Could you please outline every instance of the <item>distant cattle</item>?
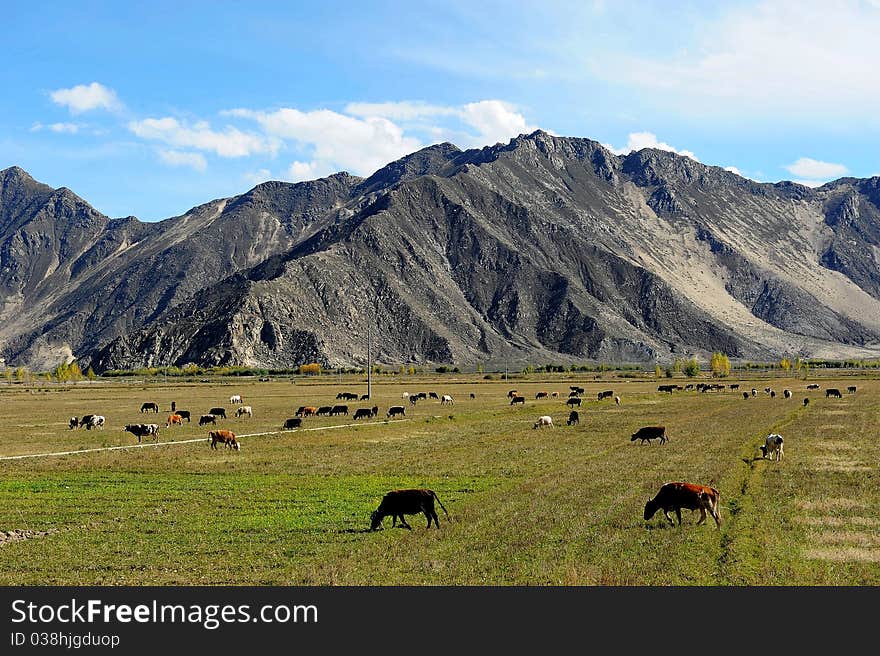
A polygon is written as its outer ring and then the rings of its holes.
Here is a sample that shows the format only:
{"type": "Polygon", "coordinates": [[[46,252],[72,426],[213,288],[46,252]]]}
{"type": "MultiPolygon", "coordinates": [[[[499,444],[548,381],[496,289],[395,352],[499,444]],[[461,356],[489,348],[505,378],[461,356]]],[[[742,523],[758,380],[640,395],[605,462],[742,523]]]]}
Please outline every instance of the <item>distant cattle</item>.
{"type": "Polygon", "coordinates": [[[641,440],[640,444],[647,442],[650,444],[652,439],[658,439],[660,444],[664,444],[668,441],[665,426],[649,426],[640,428],[637,432],[631,435],[631,441],[641,440]]]}
{"type": "Polygon", "coordinates": [[[216,425],[216,417],[212,414],[201,415],[199,421],[199,427],[210,423],[216,425]]]}
{"type": "Polygon", "coordinates": [[[721,524],[721,517],[719,507],[720,494],[717,489],[707,486],[682,482],[672,482],[663,484],[657,494],[646,503],[643,516],[645,521],[650,520],[658,510],[662,510],[667,520],[674,526],[674,522],[668,513],[675,510],[679,526],[681,525],[681,509],[700,510],[701,516],[696,525],[704,523],[708,512],[714,519],[719,529],[721,524]]]}
{"type": "Polygon", "coordinates": [[[509,398],[513,398],[513,397],[518,395],[518,391],[516,390],[511,390],[507,393],[507,397],[509,398]]]}
{"type": "Polygon", "coordinates": [[[728,389],[735,390],[739,389],[740,385],[738,384],[730,384],[728,389]]]}
{"type": "Polygon", "coordinates": [[[558,392],[552,392],[551,394],[551,398],[558,398],[558,392]]]}
{"type": "MultiPolygon", "coordinates": [[[[315,416],[317,412],[318,408],[313,406],[305,406],[302,411],[302,416],[306,417],[309,416],[315,416]]],[[[332,409],[331,412],[332,415],[332,409]]]]}
{"type": "Polygon", "coordinates": [[[659,385],[657,388],[658,391],[663,392],[671,393],[676,389],[676,385],[659,385]]]}
{"type": "Polygon", "coordinates": [[[129,432],[137,438],[139,444],[144,437],[153,436],[154,440],[158,442],[159,432],[159,424],[127,424],[123,430],[129,432]]]}
{"type": "Polygon", "coordinates": [[[240,395],[231,395],[229,399],[229,403],[232,404],[239,404],[243,403],[242,398],[240,395]]]}
{"type": "Polygon", "coordinates": [[[378,530],[386,516],[392,516],[392,527],[396,526],[398,518],[403,528],[412,529],[403,516],[423,513],[427,520],[427,528],[430,528],[432,521],[439,530],[439,523],[434,504],[435,499],[449,519],[449,514],[434,491],[427,489],[402,489],[392,491],[385,494],[378,508],[371,513],[371,518],[370,530],[378,530]]]}
{"type": "Polygon", "coordinates": [[[524,405],[525,403],[525,397],[521,396],[515,396],[511,398],[510,405],[524,405]]]}
{"type": "Polygon", "coordinates": [[[302,418],[297,417],[286,419],[282,427],[282,430],[289,430],[293,429],[300,428],[302,424],[302,418]]]}
{"type": "Polygon", "coordinates": [[[803,403],[804,406],[806,407],[809,403],[809,398],[804,398],[803,403]]]}
{"type": "Polygon", "coordinates": [[[783,395],[785,399],[789,399],[792,398],[792,391],[789,389],[784,389],[783,391],[783,395]]]}
{"type": "Polygon", "coordinates": [[[568,394],[568,398],[579,398],[580,394],[580,393],[576,391],[572,391],[568,394]]]}
{"type": "Polygon", "coordinates": [[[387,412],[385,417],[392,417],[400,415],[405,416],[405,406],[391,406],[387,412]]]}
{"type": "Polygon", "coordinates": [[[232,431],[226,430],[213,430],[209,432],[209,438],[211,442],[211,448],[217,450],[217,443],[223,443],[226,448],[231,448],[235,450],[240,450],[240,444],[237,439],[237,436],[232,431]]]}
{"type": "Polygon", "coordinates": [[[181,418],[185,419],[188,423],[191,422],[191,411],[185,410],[172,410],[172,413],[179,415],[181,418]]]}
{"type": "Polygon", "coordinates": [[[539,416],[533,427],[535,429],[546,426],[554,427],[551,416],[539,416]]]}
{"type": "Polygon", "coordinates": [[[621,404],[621,400],[619,396],[615,396],[614,398],[615,400],[615,404],[619,406],[621,404]]]}
{"type": "Polygon", "coordinates": [[[84,425],[87,430],[91,430],[93,428],[98,428],[103,429],[105,424],[105,417],[100,415],[87,415],[83,419],[85,420],[85,424],[82,419],[80,422],[80,426],[84,425]]]}
{"type": "Polygon", "coordinates": [[[847,392],[850,393],[854,393],[857,391],[857,387],[855,386],[848,386],[847,388],[847,392]]]}
{"type": "Polygon", "coordinates": [[[356,420],[365,418],[369,418],[373,416],[371,410],[368,408],[358,408],[353,415],[353,419],[356,420]]]}
{"type": "Polygon", "coordinates": [[[368,394],[363,394],[359,397],[361,401],[370,399],[370,395],[368,394]]]}
{"type": "Polygon", "coordinates": [[[159,412],[159,407],[157,403],[151,402],[144,402],[141,407],[140,412],[143,413],[151,411],[157,413],[159,412]]]}
{"type": "MultiPolygon", "coordinates": [[[[402,393],[402,399],[408,399],[410,395],[410,393],[405,391],[405,392],[402,393]]],[[[337,398],[339,398],[338,395],[337,398]]]]}
{"type": "Polygon", "coordinates": [[[474,399],[476,398],[474,393],[470,393],[469,395],[470,399],[474,399]]]}
{"type": "Polygon", "coordinates": [[[762,453],[762,458],[766,458],[768,457],[772,460],[781,461],[784,456],[784,452],[783,448],[784,442],[783,438],[780,434],[770,433],[765,439],[765,443],[759,446],[762,453]]]}
{"type": "Polygon", "coordinates": [[[322,406],[317,409],[315,414],[318,416],[329,416],[332,411],[332,406],[322,406]]]}
{"type": "Polygon", "coordinates": [[[452,396],[447,394],[444,394],[441,399],[441,405],[454,405],[454,401],[452,396]]]}
{"type": "Polygon", "coordinates": [[[171,411],[172,413],[176,413],[177,409],[176,408],[176,403],[177,402],[173,401],[171,403],[171,411]]]}
{"type": "Polygon", "coordinates": [[[579,412],[572,410],[569,415],[567,422],[567,426],[578,425],[579,423],[579,412]]]}
{"type": "Polygon", "coordinates": [[[331,416],[343,415],[347,416],[349,413],[349,409],[347,405],[334,405],[330,413],[331,416]]]}
{"type": "Polygon", "coordinates": [[[216,417],[221,417],[226,420],[226,412],[224,408],[220,407],[214,407],[209,410],[208,414],[212,414],[216,417]]]}
{"type": "Polygon", "coordinates": [[[237,408],[236,413],[237,418],[247,414],[248,418],[253,416],[252,406],[246,405],[248,406],[241,406],[237,408]]]}
{"type": "Polygon", "coordinates": [[[571,398],[566,401],[566,405],[568,405],[572,407],[575,406],[580,406],[581,404],[581,399],[579,398],[571,398]]]}
{"type": "Polygon", "coordinates": [[[775,390],[772,390],[772,388],[770,392],[771,398],[775,398],[776,394],[775,390]]]}
{"type": "Polygon", "coordinates": [[[826,398],[833,397],[838,398],[842,398],[842,395],[839,389],[833,388],[827,388],[826,391],[826,398]]]}
{"type": "Polygon", "coordinates": [[[535,397],[536,401],[537,399],[546,398],[548,397],[548,392],[544,391],[540,391],[536,393],[535,397]]]}
{"type": "Polygon", "coordinates": [[[372,417],[376,417],[378,414],[379,410],[378,406],[373,406],[371,409],[371,415],[372,417]]]}
{"type": "Polygon", "coordinates": [[[820,387],[819,385],[814,383],[815,384],[808,384],[806,387],[806,389],[810,390],[815,389],[819,389],[820,387]]]}
{"type": "Polygon", "coordinates": [[[412,395],[409,397],[409,401],[412,406],[416,405],[419,399],[418,395],[412,395]]]}
{"type": "Polygon", "coordinates": [[[429,398],[435,399],[439,399],[438,395],[437,393],[432,391],[433,392],[429,392],[429,398]]]}
{"type": "Polygon", "coordinates": [[[359,396],[357,393],[341,392],[336,396],[336,400],[358,400],[359,396]]]}
{"type": "Polygon", "coordinates": [[[74,416],[70,418],[68,423],[69,429],[74,429],[78,427],[78,417],[74,416]]]}
{"type": "Polygon", "coordinates": [[[182,416],[175,414],[170,414],[167,419],[166,424],[166,428],[172,425],[182,425],[182,416]]]}
{"type": "Polygon", "coordinates": [[[765,387],[764,390],[765,393],[770,394],[771,392],[771,388],[769,387],[765,387]]]}
{"type": "Polygon", "coordinates": [[[752,397],[756,397],[757,395],[757,389],[753,388],[752,387],[751,392],[752,397]]]}
{"type": "Polygon", "coordinates": [[[749,399],[750,397],[751,396],[749,392],[745,392],[745,390],[742,394],[744,399],[749,399]]]}
{"type": "Polygon", "coordinates": [[[597,393],[597,400],[601,401],[602,400],[606,398],[610,398],[614,396],[614,392],[611,390],[605,390],[607,391],[602,391],[597,393]]]}

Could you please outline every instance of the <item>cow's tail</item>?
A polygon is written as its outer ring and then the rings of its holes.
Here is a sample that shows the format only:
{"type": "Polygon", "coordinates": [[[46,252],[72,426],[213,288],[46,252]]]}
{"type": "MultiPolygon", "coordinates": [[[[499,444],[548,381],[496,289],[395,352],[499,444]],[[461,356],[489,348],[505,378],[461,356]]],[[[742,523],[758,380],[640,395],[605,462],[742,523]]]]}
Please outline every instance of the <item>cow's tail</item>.
{"type": "Polygon", "coordinates": [[[446,509],[443,505],[436,493],[436,492],[432,491],[431,493],[433,497],[437,502],[443,510],[448,520],[451,521],[451,519],[446,509]]]}

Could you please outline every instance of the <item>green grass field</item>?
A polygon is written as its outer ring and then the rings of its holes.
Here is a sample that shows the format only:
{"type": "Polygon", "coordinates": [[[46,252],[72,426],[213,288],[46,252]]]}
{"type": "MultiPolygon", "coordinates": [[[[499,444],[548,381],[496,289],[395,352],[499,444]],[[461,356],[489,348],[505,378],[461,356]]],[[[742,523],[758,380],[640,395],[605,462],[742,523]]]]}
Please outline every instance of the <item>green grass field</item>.
{"type": "Polygon", "coordinates": [[[300,405],[330,405],[338,391],[366,392],[364,382],[260,382],[250,379],[197,384],[85,384],[45,387],[0,386],[0,457],[132,445],[138,440],[121,430],[125,423],[160,422],[160,446],[0,461],[0,531],[32,531],[0,539],[0,584],[157,585],[447,585],[880,585],[880,428],[880,381],[861,377],[813,378],[823,389],[807,392],[803,379],[727,380],[760,389],[757,397],[744,400],[738,391],[657,393],[657,381],[537,377],[500,383],[467,376],[374,383],[372,402],[346,402],[351,409],[379,405],[379,418],[355,423],[350,416],[305,418],[304,430],[277,432],[300,405]],[[642,520],[643,504],[671,479],[710,484],[721,490],[722,528],[694,525],[699,513],[683,512],[683,526],[669,527],[660,512],[649,523],[642,520]],[[408,518],[414,530],[390,529],[369,533],[369,515],[386,491],[401,487],[431,487],[450,512],[451,523],[439,509],[441,528],[426,530],[422,515],[408,518]],[[220,426],[243,436],[241,452],[208,447],[207,431],[196,423],[164,429],[171,400],[197,417],[216,404],[232,410],[227,398],[236,392],[254,409],[254,418],[220,420],[220,426]],[[631,443],[628,436],[642,425],[665,424],[671,439],[667,445],[631,443]],[[760,460],[758,446],[771,430],[785,437],[784,461],[760,460]],[[586,387],[579,427],[566,427],[568,385],[586,387]],[[403,390],[453,394],[453,408],[428,399],[413,407],[400,398],[403,390]],[[105,430],[67,429],[68,417],[90,413],[106,415],[105,430]],[[841,399],[825,399],[825,387],[859,386],[841,399]],[[511,407],[505,393],[515,387],[527,398],[525,407],[511,407]],[[406,419],[384,420],[392,404],[406,404],[406,419]],[[551,414],[557,427],[533,431],[536,417],[551,414]],[[612,388],[623,402],[596,401],[596,391],[612,388]],[[157,401],[161,414],[141,415],[142,401],[157,401]],[[560,393],[558,399],[534,400],[538,390],[560,393]],[[766,384],[778,391],[775,399],[762,392],[766,384]],[[794,399],[781,398],[785,386],[794,390],[794,399]]]}

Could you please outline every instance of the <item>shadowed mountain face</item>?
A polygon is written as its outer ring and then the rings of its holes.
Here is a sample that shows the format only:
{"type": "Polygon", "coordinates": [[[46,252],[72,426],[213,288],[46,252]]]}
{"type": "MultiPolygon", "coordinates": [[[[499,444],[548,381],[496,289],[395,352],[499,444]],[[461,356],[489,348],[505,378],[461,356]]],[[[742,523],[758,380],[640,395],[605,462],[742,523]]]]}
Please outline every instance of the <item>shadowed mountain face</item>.
{"type": "Polygon", "coordinates": [[[310,361],[342,366],[365,363],[368,325],[374,325],[374,352],[380,362],[532,363],[594,360],[649,361],[677,354],[723,351],[733,357],[765,359],[791,354],[825,357],[876,357],[880,351],[880,179],[844,179],[815,190],[789,183],[761,184],[665,151],[645,150],[619,158],[590,140],[554,137],[540,131],[493,147],[463,152],[449,144],[432,146],[393,163],[364,180],[342,174],[303,184],[266,183],[239,197],[215,201],[154,225],[131,219],[107,220],[67,190],[51,190],[15,168],[0,173],[2,271],[3,353],[8,360],[71,351],[98,369],[189,363],[287,367],[310,361]]]}

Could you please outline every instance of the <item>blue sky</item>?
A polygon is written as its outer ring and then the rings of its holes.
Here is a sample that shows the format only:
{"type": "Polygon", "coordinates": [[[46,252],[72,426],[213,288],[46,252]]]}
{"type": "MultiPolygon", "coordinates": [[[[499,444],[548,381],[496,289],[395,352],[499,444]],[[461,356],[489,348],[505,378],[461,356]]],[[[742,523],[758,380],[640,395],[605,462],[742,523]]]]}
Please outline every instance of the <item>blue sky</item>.
{"type": "Polygon", "coordinates": [[[560,135],[593,138],[620,153],[650,145],[674,150],[761,181],[795,180],[814,185],[842,176],[867,177],[880,174],[880,85],[876,84],[880,61],[880,0],[828,2],[472,2],[324,2],[76,2],[10,3],[4,7],[4,65],[0,70],[0,169],[17,164],[48,185],[69,187],[107,215],[155,220],[176,215],[210,199],[240,194],[264,179],[306,180],[344,169],[361,176],[419,147],[446,140],[465,148],[492,144],[538,128],[560,135]]]}

